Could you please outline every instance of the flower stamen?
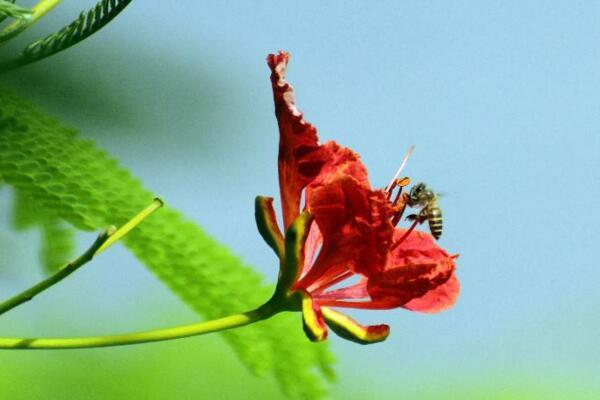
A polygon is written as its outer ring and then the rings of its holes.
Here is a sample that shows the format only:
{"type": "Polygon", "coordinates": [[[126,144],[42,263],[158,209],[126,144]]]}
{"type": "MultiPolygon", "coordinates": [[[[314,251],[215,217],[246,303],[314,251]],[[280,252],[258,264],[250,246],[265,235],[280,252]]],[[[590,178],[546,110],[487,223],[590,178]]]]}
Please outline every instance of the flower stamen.
{"type": "Polygon", "coordinates": [[[406,177],[404,177],[400,179],[396,179],[392,188],[388,194],[388,201],[389,199],[390,201],[393,190],[395,187],[399,187],[399,188],[393,201],[392,200],[392,205],[395,206],[398,202],[402,193],[404,187],[408,186],[409,183],[410,185],[410,178],[406,177]]]}
{"type": "Polygon", "coordinates": [[[396,226],[401,219],[406,208],[409,198],[408,200],[407,194],[403,193],[403,188],[410,184],[410,178],[404,176],[403,178],[395,180],[393,185],[387,197],[388,201],[390,201],[391,205],[394,210],[391,220],[392,225],[396,226]],[[391,200],[392,194],[397,186],[398,190],[393,200],[391,200]]]}
{"type": "Polygon", "coordinates": [[[391,223],[392,223],[393,226],[397,226],[397,225],[401,219],[407,206],[407,202],[405,200],[402,205],[398,210],[392,219],[391,223]]]}
{"type": "Polygon", "coordinates": [[[408,238],[408,237],[412,232],[420,221],[419,219],[415,219],[408,230],[407,230],[401,238],[392,245],[390,249],[392,250],[399,246],[402,242],[408,238]]]}
{"type": "Polygon", "coordinates": [[[397,179],[400,175],[406,164],[415,147],[415,145],[411,145],[401,163],[396,173],[391,181],[388,185],[385,190],[386,194],[391,192],[392,188],[396,183],[397,179]]]}
{"type": "Polygon", "coordinates": [[[351,277],[355,274],[350,271],[346,271],[341,274],[337,275],[337,276],[322,282],[318,282],[318,284],[314,284],[307,289],[312,293],[317,294],[321,293],[330,287],[345,280],[346,279],[351,277]]]}

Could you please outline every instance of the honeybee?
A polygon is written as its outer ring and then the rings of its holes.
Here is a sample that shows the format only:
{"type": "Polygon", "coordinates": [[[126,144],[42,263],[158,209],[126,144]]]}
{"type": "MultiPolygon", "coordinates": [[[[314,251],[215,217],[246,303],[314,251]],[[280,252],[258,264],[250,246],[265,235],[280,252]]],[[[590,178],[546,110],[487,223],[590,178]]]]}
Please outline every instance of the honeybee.
{"type": "Polygon", "coordinates": [[[412,187],[408,195],[407,204],[411,207],[422,207],[418,214],[413,214],[408,216],[408,219],[412,220],[416,220],[420,223],[428,221],[431,234],[437,240],[441,237],[443,226],[442,211],[438,204],[439,195],[434,192],[423,183],[419,183],[412,187]]]}

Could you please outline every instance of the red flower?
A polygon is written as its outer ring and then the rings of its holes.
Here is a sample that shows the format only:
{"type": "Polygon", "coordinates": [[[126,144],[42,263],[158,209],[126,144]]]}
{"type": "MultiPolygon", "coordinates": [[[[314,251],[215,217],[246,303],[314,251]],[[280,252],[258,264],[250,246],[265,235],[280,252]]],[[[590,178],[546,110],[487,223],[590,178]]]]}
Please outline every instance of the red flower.
{"type": "Polygon", "coordinates": [[[268,57],[280,136],[278,167],[285,234],[285,240],[278,227],[270,198],[258,197],[256,203],[258,230],[281,259],[280,277],[274,299],[300,299],[306,331],[311,340],[323,340],[327,335],[326,323],[341,336],[362,343],[369,343],[384,340],[390,331],[387,325],[364,327],[330,307],[384,309],[400,307],[420,312],[438,312],[451,306],[459,294],[459,284],[454,273],[455,269],[454,258],[437,245],[429,234],[413,230],[417,222],[408,230],[395,227],[406,205],[406,197],[400,195],[401,187],[392,201],[392,193],[397,183],[386,189],[372,189],[368,181],[366,169],[356,153],[333,142],[319,144],[316,128],[306,121],[295,105],[293,89],[285,79],[289,54],[282,52],[268,57]],[[339,288],[339,284],[354,276],[359,276],[359,283],[339,288]]]}

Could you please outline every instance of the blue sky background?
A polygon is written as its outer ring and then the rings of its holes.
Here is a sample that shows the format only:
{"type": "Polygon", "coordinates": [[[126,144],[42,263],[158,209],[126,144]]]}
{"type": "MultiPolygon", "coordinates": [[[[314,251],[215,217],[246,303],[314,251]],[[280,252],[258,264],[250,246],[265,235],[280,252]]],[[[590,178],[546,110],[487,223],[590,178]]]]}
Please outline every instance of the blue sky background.
{"type": "MultiPolygon", "coordinates": [[[[252,212],[254,195],[278,195],[276,168],[277,133],[265,55],[283,48],[293,53],[288,76],[296,89],[298,105],[318,128],[322,140],[333,139],[361,154],[375,186],[387,185],[409,145],[417,146],[405,172],[416,181],[425,181],[441,193],[446,227],[440,244],[461,256],[458,262],[462,293],[456,308],[440,315],[428,316],[399,311],[354,313],[361,321],[391,324],[392,335],[384,344],[362,347],[334,337],[330,342],[339,359],[340,388],[350,388],[355,398],[375,394],[390,397],[422,398],[480,387],[493,388],[494,393],[527,392],[528,398],[560,398],[559,392],[590,399],[599,393],[600,275],[596,255],[600,209],[597,205],[600,194],[600,3],[591,1],[513,2],[424,1],[412,2],[258,2],[180,1],[168,5],[162,0],[135,1],[114,23],[93,38],[60,55],[3,78],[62,120],[108,149],[150,187],[273,280],[276,275],[275,259],[255,231],[252,212]]],[[[119,248],[106,254],[55,292],[3,320],[0,326],[14,334],[51,334],[46,327],[66,319],[84,334],[109,323],[126,331],[158,324],[150,309],[161,312],[161,325],[194,316],[123,249],[119,248]],[[77,299],[66,316],[55,311],[67,299],[77,299]]],[[[14,265],[0,272],[0,289],[8,291],[31,282],[36,260],[30,249],[37,233],[12,234],[3,211],[0,217],[1,261],[14,265]]],[[[65,23],[80,11],[81,2],[67,1],[27,36],[32,39],[65,23]]],[[[10,202],[6,190],[0,197],[3,210],[10,202]]],[[[191,339],[201,347],[203,338],[191,339]]]]}

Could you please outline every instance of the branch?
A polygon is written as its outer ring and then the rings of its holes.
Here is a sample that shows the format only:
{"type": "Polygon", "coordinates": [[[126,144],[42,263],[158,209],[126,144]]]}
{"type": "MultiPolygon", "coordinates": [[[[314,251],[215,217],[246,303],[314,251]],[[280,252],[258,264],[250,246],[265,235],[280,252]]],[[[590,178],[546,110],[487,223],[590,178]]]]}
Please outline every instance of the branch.
{"type": "Polygon", "coordinates": [[[62,280],[90,261],[101,246],[106,242],[110,235],[109,229],[99,235],[90,248],[74,261],[68,264],[49,277],[26,290],[7,300],[1,303],[0,304],[0,315],[1,315],[22,304],[29,301],[38,294],[62,280]]]}
{"type": "Polygon", "coordinates": [[[28,302],[40,293],[61,281],[87,263],[92,260],[95,255],[103,251],[128,233],[132,229],[163,205],[163,201],[157,198],[146,208],[117,230],[113,227],[100,234],[91,246],[78,258],[65,266],[52,275],[24,291],[5,301],[0,304],[0,315],[1,315],[24,303],[28,302]]]}

